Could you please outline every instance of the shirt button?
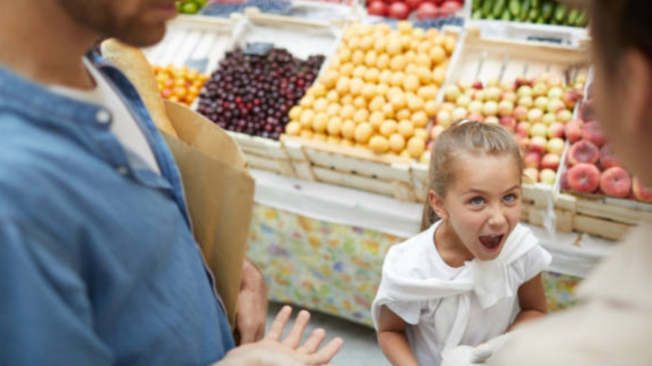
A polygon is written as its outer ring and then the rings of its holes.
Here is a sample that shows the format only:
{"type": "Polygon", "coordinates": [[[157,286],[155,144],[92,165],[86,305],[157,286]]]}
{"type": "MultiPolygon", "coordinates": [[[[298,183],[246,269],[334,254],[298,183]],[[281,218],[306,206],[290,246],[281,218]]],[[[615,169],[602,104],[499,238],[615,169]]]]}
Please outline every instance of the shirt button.
{"type": "Polygon", "coordinates": [[[122,166],[121,166],[116,169],[116,170],[120,175],[125,176],[128,174],[128,169],[126,167],[122,166]]]}
{"type": "Polygon", "coordinates": [[[100,124],[105,124],[109,123],[111,119],[111,115],[107,110],[101,109],[97,112],[96,117],[97,122],[102,123],[100,124]]]}

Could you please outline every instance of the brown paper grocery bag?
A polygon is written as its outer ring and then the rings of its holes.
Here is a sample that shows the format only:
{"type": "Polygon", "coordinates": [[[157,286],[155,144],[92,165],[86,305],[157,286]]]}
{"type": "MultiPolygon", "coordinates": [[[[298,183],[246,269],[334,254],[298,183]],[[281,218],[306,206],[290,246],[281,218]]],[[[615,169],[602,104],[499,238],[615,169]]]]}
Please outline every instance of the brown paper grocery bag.
{"type": "Polygon", "coordinates": [[[180,169],[193,226],[193,233],[203,252],[209,267],[214,274],[217,289],[225,305],[230,325],[234,328],[242,268],[252,216],[254,187],[254,180],[249,173],[247,164],[239,148],[232,138],[204,117],[180,104],[165,101],[166,110],[179,139],[161,131],[180,169]]]}

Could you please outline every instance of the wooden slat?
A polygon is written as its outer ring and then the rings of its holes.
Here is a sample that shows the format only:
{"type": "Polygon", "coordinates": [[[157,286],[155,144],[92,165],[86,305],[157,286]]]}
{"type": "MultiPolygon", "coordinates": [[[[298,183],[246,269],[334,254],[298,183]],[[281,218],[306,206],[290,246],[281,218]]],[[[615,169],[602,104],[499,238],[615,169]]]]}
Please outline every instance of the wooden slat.
{"type": "Polygon", "coordinates": [[[641,221],[652,222],[652,213],[627,208],[619,206],[605,204],[601,202],[589,201],[581,199],[577,201],[577,212],[581,214],[614,221],[626,224],[634,225],[640,223],[641,221]]]}
{"type": "Polygon", "coordinates": [[[576,231],[583,232],[613,240],[622,240],[624,237],[632,226],[618,223],[581,215],[575,215],[573,221],[573,227],[576,231]]]}

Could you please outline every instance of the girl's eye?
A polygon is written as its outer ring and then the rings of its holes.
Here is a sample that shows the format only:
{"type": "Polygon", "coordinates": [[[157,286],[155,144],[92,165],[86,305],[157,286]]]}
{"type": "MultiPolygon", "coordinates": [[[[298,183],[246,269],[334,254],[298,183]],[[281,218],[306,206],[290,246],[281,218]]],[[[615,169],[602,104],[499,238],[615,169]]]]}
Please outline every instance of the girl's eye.
{"type": "Polygon", "coordinates": [[[509,194],[504,197],[503,200],[508,203],[512,203],[516,201],[517,200],[517,196],[514,194],[509,194]]]}
{"type": "Polygon", "coordinates": [[[470,200],[471,205],[475,206],[479,206],[485,203],[485,201],[483,198],[479,197],[475,197],[470,200]]]}

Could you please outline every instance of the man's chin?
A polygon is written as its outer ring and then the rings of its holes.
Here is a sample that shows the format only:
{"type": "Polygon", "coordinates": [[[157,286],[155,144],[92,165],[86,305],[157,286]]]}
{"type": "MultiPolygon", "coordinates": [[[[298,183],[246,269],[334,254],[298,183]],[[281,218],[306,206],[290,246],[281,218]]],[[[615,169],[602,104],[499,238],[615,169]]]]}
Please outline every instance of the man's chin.
{"type": "Polygon", "coordinates": [[[149,47],[155,45],[161,41],[164,37],[166,32],[166,26],[164,25],[156,27],[150,27],[148,30],[140,29],[138,31],[128,32],[124,32],[124,34],[118,34],[113,36],[122,42],[131,46],[140,48],[149,47]]]}

